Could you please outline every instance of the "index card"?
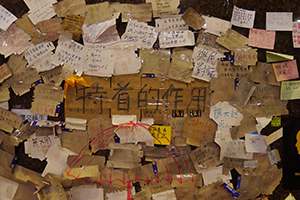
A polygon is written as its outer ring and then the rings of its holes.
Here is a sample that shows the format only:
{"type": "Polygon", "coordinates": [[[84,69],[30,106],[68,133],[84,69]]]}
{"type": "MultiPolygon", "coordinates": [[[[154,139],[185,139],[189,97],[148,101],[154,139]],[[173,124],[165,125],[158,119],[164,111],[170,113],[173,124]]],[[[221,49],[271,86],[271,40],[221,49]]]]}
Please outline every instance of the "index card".
{"type": "Polygon", "coordinates": [[[14,16],[14,15],[1,5],[0,6],[0,28],[5,31],[6,31],[11,24],[18,19],[14,16]]]}
{"type": "Polygon", "coordinates": [[[181,15],[175,15],[175,16],[158,19],[155,19],[156,31],[159,32],[167,31],[178,30],[188,30],[188,27],[185,22],[181,17],[181,15]]]}
{"type": "Polygon", "coordinates": [[[253,28],[255,16],[255,12],[257,11],[246,10],[246,9],[239,8],[236,6],[234,6],[231,21],[231,23],[236,26],[247,28],[253,28]]]}
{"type": "Polygon", "coordinates": [[[291,12],[266,12],[266,30],[283,31],[292,31],[292,26],[293,26],[292,22],[293,18],[293,13],[291,12]]]}

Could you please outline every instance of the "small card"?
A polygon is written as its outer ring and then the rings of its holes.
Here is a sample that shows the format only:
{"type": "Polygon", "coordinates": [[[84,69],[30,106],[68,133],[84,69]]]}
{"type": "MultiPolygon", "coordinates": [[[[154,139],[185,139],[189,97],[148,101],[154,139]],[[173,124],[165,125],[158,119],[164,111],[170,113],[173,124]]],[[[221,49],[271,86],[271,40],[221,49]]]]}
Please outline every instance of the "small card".
{"type": "Polygon", "coordinates": [[[159,36],[159,42],[160,48],[181,47],[179,46],[191,46],[195,45],[194,33],[188,30],[183,30],[185,31],[180,31],[162,32],[159,36]]]}
{"type": "Polygon", "coordinates": [[[171,127],[169,126],[160,126],[154,125],[149,128],[150,135],[151,134],[154,138],[154,144],[163,145],[170,145],[171,139],[171,127]]]}

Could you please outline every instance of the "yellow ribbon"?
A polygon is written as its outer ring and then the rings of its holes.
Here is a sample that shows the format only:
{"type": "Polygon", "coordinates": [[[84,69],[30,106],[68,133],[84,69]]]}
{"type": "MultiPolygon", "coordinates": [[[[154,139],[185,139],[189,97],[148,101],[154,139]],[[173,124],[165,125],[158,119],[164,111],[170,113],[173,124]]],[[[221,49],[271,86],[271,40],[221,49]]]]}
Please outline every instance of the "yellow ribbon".
{"type": "Polygon", "coordinates": [[[93,82],[89,84],[87,84],[85,79],[83,77],[79,76],[78,76],[75,74],[73,74],[73,76],[66,79],[65,78],[64,91],[65,91],[64,98],[66,98],[66,96],[68,89],[69,84],[71,87],[75,87],[75,85],[76,83],[83,86],[87,87],[91,87],[91,85],[95,82],[93,82]]]}

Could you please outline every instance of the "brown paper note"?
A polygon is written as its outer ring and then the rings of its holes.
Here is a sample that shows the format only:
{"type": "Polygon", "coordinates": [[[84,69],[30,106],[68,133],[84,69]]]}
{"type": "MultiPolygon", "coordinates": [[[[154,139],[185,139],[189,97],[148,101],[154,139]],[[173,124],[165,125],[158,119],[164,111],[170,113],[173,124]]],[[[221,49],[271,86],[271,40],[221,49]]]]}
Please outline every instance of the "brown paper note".
{"type": "Polygon", "coordinates": [[[232,98],[235,92],[235,78],[212,78],[210,83],[212,93],[211,94],[210,101],[212,105],[214,105],[218,103],[220,101],[230,101],[232,98]]]}
{"type": "Polygon", "coordinates": [[[183,13],[182,17],[186,24],[194,29],[194,30],[198,30],[202,28],[202,27],[205,23],[205,22],[204,18],[201,17],[197,11],[190,7],[183,13]]]}
{"type": "Polygon", "coordinates": [[[256,65],[257,59],[257,49],[253,49],[248,47],[249,48],[242,48],[236,49],[234,50],[235,54],[234,57],[235,55],[234,65],[256,65]]]}
{"type": "Polygon", "coordinates": [[[210,168],[210,167],[214,167],[221,163],[221,161],[219,159],[220,154],[220,150],[219,146],[215,143],[209,143],[211,144],[207,144],[206,147],[202,146],[204,147],[197,148],[190,153],[190,156],[193,163],[197,172],[200,173],[204,170],[210,168]]]}
{"type": "Polygon", "coordinates": [[[63,131],[61,135],[60,136],[61,142],[61,146],[66,148],[76,153],[81,155],[84,154],[88,154],[89,152],[89,138],[87,132],[88,131],[82,131],[74,130],[73,132],[69,132],[63,131]]]}
{"type": "Polygon", "coordinates": [[[4,64],[0,66],[0,83],[1,83],[6,79],[12,76],[10,69],[6,63],[4,63],[4,64]]]}
{"type": "Polygon", "coordinates": [[[201,117],[193,117],[195,118],[190,117],[186,118],[184,126],[184,132],[182,136],[187,139],[187,144],[188,144],[200,147],[205,144],[213,142],[215,137],[215,133],[217,129],[217,124],[211,119],[207,116],[205,115],[201,117]]]}
{"type": "Polygon", "coordinates": [[[237,48],[244,48],[248,47],[246,45],[248,42],[248,38],[240,34],[232,29],[229,29],[225,32],[227,33],[222,34],[221,37],[217,38],[216,41],[218,43],[226,48],[230,50],[233,50],[237,48]]]}
{"type": "Polygon", "coordinates": [[[37,22],[37,27],[40,31],[43,36],[48,40],[53,41],[58,39],[61,31],[62,29],[61,25],[62,21],[63,20],[59,17],[56,17],[51,19],[42,21],[38,23],[37,22]]]}
{"type": "Polygon", "coordinates": [[[245,133],[252,133],[256,131],[257,131],[256,126],[257,123],[256,120],[251,114],[247,113],[241,113],[243,114],[243,118],[240,125],[235,127],[230,128],[231,135],[233,140],[238,139],[242,137],[245,137],[245,133]]]}
{"type": "Polygon", "coordinates": [[[241,78],[249,76],[249,75],[252,71],[252,68],[249,66],[235,66],[230,63],[230,61],[219,61],[217,66],[218,76],[220,78],[241,78]]]}
{"type": "Polygon", "coordinates": [[[9,67],[12,74],[14,74],[19,70],[25,68],[25,67],[27,64],[26,58],[25,60],[24,58],[24,54],[19,54],[21,55],[11,55],[9,58],[8,63],[7,61],[8,67],[9,67]]]}
{"type": "Polygon", "coordinates": [[[272,65],[268,63],[258,62],[256,66],[252,67],[253,71],[250,74],[250,80],[254,82],[261,83],[266,83],[270,85],[279,86],[280,86],[280,82],[277,82],[275,76],[274,72],[272,68],[272,65]]]}
{"type": "Polygon", "coordinates": [[[82,33],[82,31],[81,29],[83,24],[84,18],[83,16],[74,15],[72,14],[67,14],[62,24],[62,29],[67,32],[71,32],[73,35],[73,39],[77,40],[78,42],[80,39],[80,37],[82,33]]]}
{"type": "Polygon", "coordinates": [[[233,96],[233,97],[229,103],[238,109],[243,108],[247,104],[249,100],[256,88],[255,83],[251,81],[246,77],[247,78],[240,78],[239,80],[238,87],[233,96]]]}
{"type": "Polygon", "coordinates": [[[84,24],[88,25],[106,21],[107,20],[112,19],[113,8],[110,8],[109,2],[104,2],[102,3],[101,3],[89,5],[86,6],[87,10],[87,14],[84,20],[84,24]]]}

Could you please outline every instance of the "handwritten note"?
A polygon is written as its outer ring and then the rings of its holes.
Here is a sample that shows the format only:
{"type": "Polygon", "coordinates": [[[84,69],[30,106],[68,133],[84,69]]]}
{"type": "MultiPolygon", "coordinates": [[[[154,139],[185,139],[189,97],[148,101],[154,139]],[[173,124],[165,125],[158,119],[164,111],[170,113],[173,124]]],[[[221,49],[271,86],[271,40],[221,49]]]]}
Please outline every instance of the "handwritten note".
{"type": "Polygon", "coordinates": [[[228,102],[220,102],[215,105],[210,107],[210,118],[212,118],[218,125],[218,132],[222,132],[224,129],[228,129],[232,127],[230,126],[236,126],[240,125],[240,122],[243,118],[243,116],[237,109],[230,105],[229,104],[228,102]]]}
{"type": "Polygon", "coordinates": [[[174,16],[174,17],[158,19],[155,19],[155,23],[157,32],[169,31],[176,30],[188,30],[188,27],[185,22],[181,17],[182,16],[174,16]]]}
{"type": "Polygon", "coordinates": [[[185,31],[180,31],[162,32],[159,36],[159,42],[160,48],[181,47],[179,46],[193,46],[195,43],[194,35],[191,31],[187,30],[183,30],[185,31]]]}
{"type": "Polygon", "coordinates": [[[1,45],[0,48],[0,53],[4,55],[7,57],[14,53],[15,54],[20,54],[26,50],[29,46],[30,35],[27,34],[22,30],[18,28],[13,24],[4,32],[5,31],[0,32],[0,43],[3,44],[9,44],[7,45],[1,45]]]}
{"type": "Polygon", "coordinates": [[[287,100],[300,99],[300,81],[282,81],[281,84],[281,88],[280,99],[283,100],[287,100]]]}
{"type": "Polygon", "coordinates": [[[39,44],[28,49],[25,53],[25,57],[29,64],[33,64],[36,61],[40,59],[42,59],[42,57],[48,56],[52,53],[50,52],[56,48],[52,42],[42,42],[44,43],[39,43],[39,44]]]}
{"type": "Polygon", "coordinates": [[[293,18],[293,13],[291,12],[266,12],[266,30],[283,31],[292,31],[292,26],[293,26],[292,22],[293,18]]]}
{"type": "Polygon", "coordinates": [[[51,19],[42,21],[37,24],[37,26],[42,35],[46,37],[48,40],[53,41],[58,39],[61,31],[62,29],[61,25],[62,21],[62,19],[58,17],[56,17],[51,19]]]}
{"type": "Polygon", "coordinates": [[[151,3],[144,3],[142,4],[121,4],[121,6],[123,6],[121,13],[122,13],[122,22],[127,22],[130,20],[136,20],[140,22],[150,22],[151,20],[152,14],[151,10],[152,11],[151,7],[152,7],[151,3]]]}
{"type": "Polygon", "coordinates": [[[139,56],[138,58],[136,54],[129,53],[129,54],[120,55],[115,57],[117,59],[115,63],[114,72],[115,75],[128,74],[133,74],[138,73],[141,67],[141,62],[139,56]]]}
{"type": "Polygon", "coordinates": [[[30,12],[28,16],[29,18],[35,26],[38,22],[45,20],[50,19],[54,16],[56,15],[55,10],[54,12],[53,6],[51,1],[45,1],[44,3],[35,9],[30,12]]]}
{"type": "Polygon", "coordinates": [[[221,78],[237,78],[248,77],[252,70],[252,68],[247,66],[235,66],[230,63],[230,61],[219,61],[218,64],[217,69],[218,73],[218,77],[221,78]]]}
{"type": "Polygon", "coordinates": [[[224,143],[224,146],[222,146],[221,151],[221,158],[226,157],[234,158],[245,159],[252,159],[254,154],[247,152],[246,153],[245,142],[244,140],[232,140],[234,141],[229,141],[224,143]]]}
{"type": "Polygon", "coordinates": [[[58,104],[57,101],[45,100],[36,100],[30,105],[32,105],[30,110],[33,114],[34,113],[42,115],[47,115],[51,116],[56,117],[58,116],[57,109],[58,104]]]}
{"type": "MultiPolygon", "coordinates": [[[[30,10],[33,10],[38,7],[43,5],[46,1],[44,0],[23,0],[30,10]]],[[[51,2],[53,4],[57,2],[56,0],[49,0],[49,2],[51,2]]]]}
{"type": "Polygon", "coordinates": [[[192,75],[193,78],[197,78],[201,80],[204,80],[209,82],[211,78],[215,78],[218,77],[217,68],[216,70],[217,64],[217,60],[222,57],[223,57],[223,54],[218,51],[217,49],[210,47],[202,45],[199,45],[194,48],[193,54],[194,62],[195,63],[192,75]]]}
{"type": "Polygon", "coordinates": [[[0,28],[5,31],[6,31],[11,24],[18,19],[14,16],[14,15],[1,5],[0,6],[0,28]]]}
{"type": "Polygon", "coordinates": [[[84,68],[84,70],[85,74],[90,75],[96,76],[111,77],[114,72],[114,67],[115,63],[112,57],[112,51],[110,50],[100,50],[96,48],[92,48],[94,49],[90,49],[89,53],[89,57],[84,68]]]}
{"type": "Polygon", "coordinates": [[[238,48],[247,47],[246,44],[248,44],[248,38],[235,31],[232,29],[228,29],[225,33],[220,36],[222,37],[217,38],[216,41],[219,44],[230,50],[232,50],[238,48]]]}
{"type": "MultiPolygon", "coordinates": [[[[58,65],[66,63],[72,66],[76,70],[83,70],[83,67],[86,60],[87,50],[84,46],[79,43],[70,41],[72,40],[69,38],[69,42],[67,39],[60,42],[60,40],[59,39],[59,44],[56,49],[54,56],[54,63],[58,65]]],[[[61,39],[62,37],[62,33],[60,37],[61,39]]]]}
{"type": "Polygon", "coordinates": [[[231,22],[221,19],[215,17],[203,16],[205,15],[201,16],[205,19],[205,23],[203,27],[206,30],[204,31],[218,36],[221,36],[221,34],[226,32],[228,28],[229,29],[230,29],[232,25],[231,22]]]}
{"type": "Polygon", "coordinates": [[[285,62],[277,63],[272,64],[272,65],[275,75],[277,81],[282,81],[286,80],[295,79],[299,77],[297,64],[295,59],[294,61],[289,61],[285,62]]]}
{"type": "Polygon", "coordinates": [[[126,30],[124,34],[123,34],[121,38],[124,40],[132,40],[139,48],[143,47],[144,48],[152,48],[153,45],[157,38],[158,34],[156,31],[155,27],[150,26],[143,22],[139,22],[135,20],[130,20],[127,24],[126,30]]]}
{"type": "Polygon", "coordinates": [[[156,18],[161,16],[163,15],[167,15],[178,14],[180,11],[180,9],[178,9],[180,2],[179,0],[146,0],[146,3],[150,3],[152,4],[153,16],[154,17],[156,18]]]}
{"type": "Polygon", "coordinates": [[[234,6],[231,21],[231,23],[236,26],[247,28],[253,28],[255,16],[255,11],[248,10],[240,8],[239,8],[236,6],[234,6]]]}
{"type": "Polygon", "coordinates": [[[12,76],[11,72],[7,64],[5,62],[4,64],[0,66],[0,83],[4,82],[3,81],[11,76],[12,76]]]}
{"type": "Polygon", "coordinates": [[[77,42],[78,40],[79,42],[82,31],[81,29],[83,24],[84,18],[83,16],[74,15],[72,14],[68,14],[63,21],[62,25],[62,29],[67,32],[71,32],[73,35],[73,37],[77,42]]]}
{"type": "Polygon", "coordinates": [[[276,32],[274,31],[268,31],[260,29],[257,29],[251,28],[249,34],[249,41],[248,45],[260,48],[269,49],[274,49],[275,40],[275,36],[276,32]]]}

